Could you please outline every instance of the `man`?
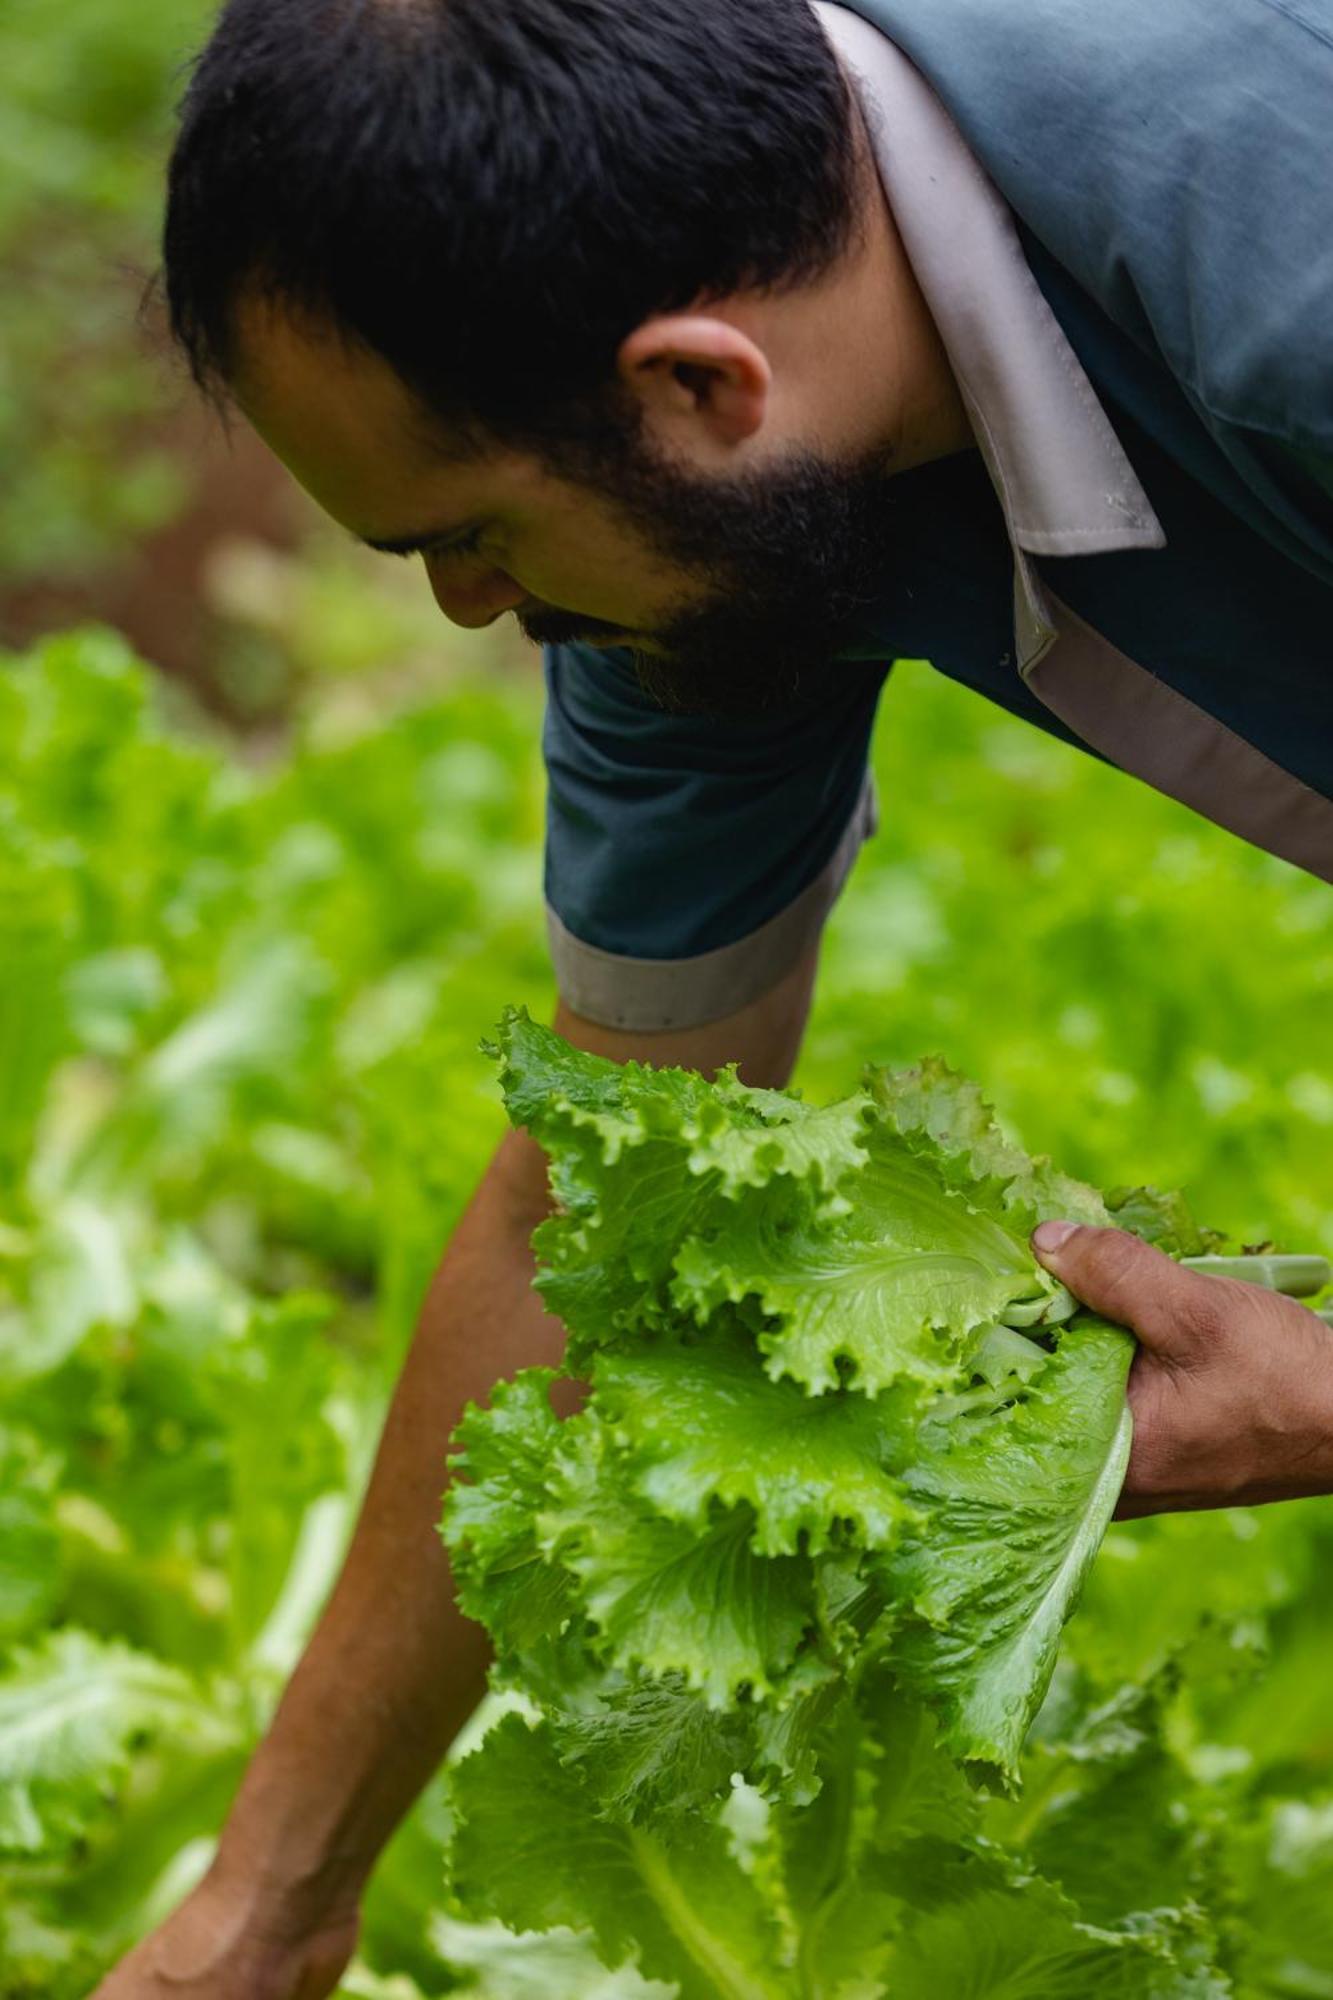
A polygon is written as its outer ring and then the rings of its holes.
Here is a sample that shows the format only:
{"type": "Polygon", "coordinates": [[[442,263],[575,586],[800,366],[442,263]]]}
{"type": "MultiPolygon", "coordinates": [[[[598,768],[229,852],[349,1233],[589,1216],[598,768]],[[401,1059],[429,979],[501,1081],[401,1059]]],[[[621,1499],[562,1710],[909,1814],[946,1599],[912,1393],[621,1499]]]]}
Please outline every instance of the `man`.
{"type": "MultiPolygon", "coordinates": [[[[562,1031],[591,1049],[785,1081],[805,1024],[821,927],[872,817],[866,745],[887,662],[915,654],[1330,881],[1333,875],[1333,9],[1326,0],[855,0],[855,11],[772,0],[231,0],[195,73],[173,164],[165,256],[174,327],[201,382],[233,400],[326,510],[373,547],[421,555],[442,611],[469,628],[511,612],[548,650],[549,890],[562,1031]]],[[[548,1200],[538,1152],[518,1134],[502,1144],[427,1298],[344,1575],[243,1785],[204,1884],[103,1986],[104,2000],[311,2000],[337,1983],[372,1860],[482,1689],[483,1638],[454,1608],[436,1532],[444,1445],[466,1401],[560,1346],[530,1287],[529,1236],[548,1200]]],[[[1321,1321],[1296,1303],[1188,1273],[1119,1232],[1044,1226],[1039,1253],[1077,1292],[1139,1333],[1127,1513],[1333,1491],[1333,1353],[1321,1321]]]]}

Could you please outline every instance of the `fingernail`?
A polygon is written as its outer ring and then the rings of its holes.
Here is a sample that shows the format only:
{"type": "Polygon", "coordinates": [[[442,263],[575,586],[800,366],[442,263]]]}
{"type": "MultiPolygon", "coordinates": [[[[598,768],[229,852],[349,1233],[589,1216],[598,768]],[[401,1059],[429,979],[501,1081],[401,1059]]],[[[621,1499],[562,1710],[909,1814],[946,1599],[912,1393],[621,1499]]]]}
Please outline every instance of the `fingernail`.
{"type": "Polygon", "coordinates": [[[1075,1232],[1079,1225],[1068,1220],[1050,1220],[1040,1224],[1033,1233],[1031,1241],[1034,1248],[1045,1255],[1058,1252],[1075,1232]]]}

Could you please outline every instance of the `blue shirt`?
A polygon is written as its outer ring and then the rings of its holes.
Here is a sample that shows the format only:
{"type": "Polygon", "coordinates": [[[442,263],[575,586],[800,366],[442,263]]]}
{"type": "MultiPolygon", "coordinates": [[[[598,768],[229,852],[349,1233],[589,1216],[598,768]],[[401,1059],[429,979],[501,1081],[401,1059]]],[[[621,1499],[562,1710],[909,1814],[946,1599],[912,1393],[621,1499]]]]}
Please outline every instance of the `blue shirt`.
{"type": "Polygon", "coordinates": [[[548,902],[560,990],[580,1014],[630,1028],[685,1026],[735,1010],[773,984],[817,934],[874,814],[865,774],[876,701],[892,658],[920,657],[1051,732],[1086,746],[1333,881],[1333,11],[1323,0],[925,0],[856,0],[818,10],[861,95],[894,217],[957,375],[981,449],[902,475],[902,521],[864,639],[799,715],[726,724],[659,713],[642,695],[625,656],[571,647],[548,655],[548,902]]]}

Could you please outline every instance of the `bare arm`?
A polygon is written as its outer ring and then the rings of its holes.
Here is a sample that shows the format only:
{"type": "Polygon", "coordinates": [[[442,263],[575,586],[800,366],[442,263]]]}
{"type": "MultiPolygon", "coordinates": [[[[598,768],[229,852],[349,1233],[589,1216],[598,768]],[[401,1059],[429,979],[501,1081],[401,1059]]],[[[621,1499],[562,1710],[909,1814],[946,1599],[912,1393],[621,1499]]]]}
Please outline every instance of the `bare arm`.
{"type": "MultiPolygon", "coordinates": [[[[532,1290],[531,1232],[548,1208],[544,1156],[524,1134],[503,1140],[434,1278],[389,1412],[361,1516],[340,1579],[238,1793],[209,1876],[177,1913],[106,1980],[96,2000],[318,2000],[332,1990],[354,1944],[359,1896],[379,1850],[480,1698],[487,1661],[485,1636],[454,1605],[447,1560],[437,1532],[447,1441],[469,1400],[485,1401],[495,1381],[526,1366],[558,1361],[564,1334],[532,1290]]],[[[737,1060],[747,1081],[780,1086],[791,1074],[808,1010],[816,965],[813,953],[769,994],[737,1014],[701,1029],[649,1036],[606,1030],[559,1010],[556,1025],[569,1039],[595,1052],[712,1070],[737,1060]]]]}

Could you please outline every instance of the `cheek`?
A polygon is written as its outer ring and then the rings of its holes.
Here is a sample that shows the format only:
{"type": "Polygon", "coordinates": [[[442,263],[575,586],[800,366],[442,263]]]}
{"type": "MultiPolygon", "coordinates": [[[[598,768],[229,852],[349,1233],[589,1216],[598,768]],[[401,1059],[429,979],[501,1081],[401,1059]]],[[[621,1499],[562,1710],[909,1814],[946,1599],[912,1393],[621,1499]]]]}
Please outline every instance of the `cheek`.
{"type": "MultiPolygon", "coordinates": [[[[531,588],[541,595],[578,594],[588,600],[574,607],[596,612],[605,603],[624,612],[672,603],[689,587],[689,578],[665,562],[638,531],[599,515],[589,519],[570,513],[554,521],[539,543],[534,541],[528,565],[518,569],[531,588]]],[[[521,564],[524,551],[515,551],[516,566],[521,564]]]]}
{"type": "Polygon", "coordinates": [[[598,614],[609,600],[622,601],[627,594],[636,596],[639,571],[633,556],[622,548],[581,530],[577,523],[565,520],[552,523],[543,531],[516,540],[503,551],[507,568],[531,596],[554,606],[598,614]]]}

